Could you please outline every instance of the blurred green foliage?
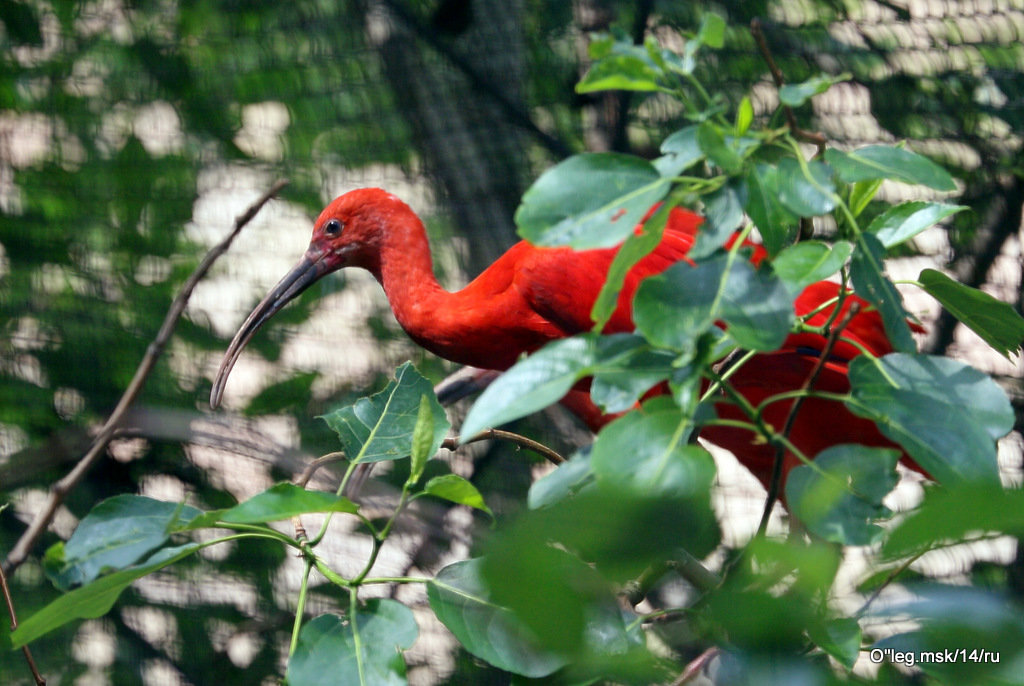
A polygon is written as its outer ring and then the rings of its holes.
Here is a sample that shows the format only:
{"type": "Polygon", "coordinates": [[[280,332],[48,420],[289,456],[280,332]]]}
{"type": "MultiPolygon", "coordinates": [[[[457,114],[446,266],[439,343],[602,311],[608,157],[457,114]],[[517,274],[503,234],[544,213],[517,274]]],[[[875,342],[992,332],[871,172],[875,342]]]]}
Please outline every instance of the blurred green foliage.
{"type": "MultiPolygon", "coordinates": [[[[206,172],[232,165],[292,180],[285,197],[312,215],[330,194],[335,169],[394,165],[414,178],[428,170],[442,201],[458,197],[443,173],[449,162],[424,144],[424,110],[410,109],[384,61],[377,32],[397,7],[416,23],[397,23],[428,66],[462,78],[449,53],[480,63],[509,46],[474,41],[476,27],[494,22],[488,2],[476,1],[468,21],[441,22],[438,1],[300,0],[292,2],[1,0],[0,5],[0,441],[0,501],[17,504],[0,512],[0,552],[7,552],[24,528],[25,497],[55,481],[79,454],[86,430],[108,414],[133,373],[177,289],[203,251],[186,233],[206,172]],[[283,102],[289,123],[279,134],[280,155],[266,155],[239,138],[247,105],[283,102]],[[146,116],[169,108],[173,125],[165,139],[146,128],[146,116]],[[34,450],[47,458],[11,462],[10,455],[34,450]]],[[[939,47],[915,52],[906,48],[884,20],[864,19],[868,3],[717,2],[728,18],[723,48],[694,72],[733,102],[767,71],[746,26],[754,16],[765,18],[766,37],[787,80],[798,83],[820,72],[847,73],[870,93],[871,113],[891,135],[924,141],[964,186],[959,201],[977,210],[954,217],[953,258],[971,257],[978,220],[1012,199],[1022,181],[1018,138],[1024,131],[1024,28],[994,12],[973,17],[914,17],[939,47]],[[969,21],[996,27],[975,37],[957,26],[969,21]],[[838,22],[854,35],[845,41],[829,28],[838,22]]],[[[161,598],[130,588],[98,627],[116,641],[113,663],[99,668],[112,683],[142,683],[145,670],[160,664],[188,683],[250,684],[277,673],[293,615],[283,610],[273,582],[286,553],[276,544],[232,548],[215,566],[196,556],[161,573],[169,581],[188,584],[217,568],[225,587],[247,585],[256,598],[248,607],[223,600],[161,598]],[[171,619],[178,634],[166,641],[147,635],[137,619],[140,606],[171,619]],[[222,636],[237,630],[255,638],[243,670],[229,655],[222,636]]],[[[585,27],[570,3],[535,0],[515,5],[518,21],[505,32],[522,50],[523,68],[516,104],[568,150],[581,150],[594,141],[649,156],[666,132],[679,128],[682,113],[660,95],[578,94],[580,32],[649,19],[664,29],[693,30],[706,10],[705,3],[592,2],[585,27]]],[[[104,497],[132,492],[153,475],[169,475],[209,508],[229,506],[231,498],[187,459],[181,444],[153,440],[133,462],[107,460],[69,497],[67,509],[78,518],[104,497]]],[[[185,321],[175,333],[175,355],[191,362],[183,374],[163,359],[150,378],[140,402],[161,407],[204,409],[209,387],[202,361],[225,347],[206,321],[185,321]]],[[[329,451],[326,428],[310,420],[309,372],[297,371],[289,381],[253,401],[252,413],[295,411],[310,452],[329,451]]],[[[504,158],[468,150],[484,168],[532,170],[504,181],[516,199],[531,176],[557,160],[529,130],[504,158]]],[[[72,680],[89,669],[67,650],[76,634],[72,624],[32,644],[37,660],[52,677],[72,680]]],[[[19,613],[28,616],[57,595],[32,560],[11,579],[19,613]]],[[[440,113],[493,106],[493,98],[471,87],[472,98],[437,96],[440,113]]],[[[3,683],[28,683],[25,665],[5,654],[0,670],[3,683]]],[[[812,127],[843,114],[800,109],[800,123],[812,127]]],[[[482,245],[488,239],[450,207],[458,230],[482,245]]],[[[457,679],[483,680],[480,666],[462,659],[457,679]]],[[[274,357],[273,332],[256,351],[274,357]]],[[[40,541],[39,553],[60,538],[51,532],[40,541]]],[[[289,315],[295,321],[309,313],[308,301],[289,315]]]]}

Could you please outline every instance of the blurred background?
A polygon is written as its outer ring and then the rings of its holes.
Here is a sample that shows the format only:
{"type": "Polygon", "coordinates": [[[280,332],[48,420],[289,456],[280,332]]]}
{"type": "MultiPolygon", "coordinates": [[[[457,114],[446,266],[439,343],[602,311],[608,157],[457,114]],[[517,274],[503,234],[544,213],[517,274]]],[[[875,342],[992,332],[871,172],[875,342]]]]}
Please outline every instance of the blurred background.
{"type": "MultiPolygon", "coordinates": [[[[252,306],[304,252],[315,215],[331,198],[355,187],[380,185],[403,198],[427,221],[440,281],[452,288],[462,285],[516,240],[512,218],[521,194],[542,170],[577,151],[614,150],[653,157],[662,138],[686,123],[677,107],[655,95],[575,94],[591,33],[610,30],[679,47],[708,10],[729,21],[725,48],[705,54],[699,78],[735,103],[749,90],[759,117],[776,110],[776,90],[747,27],[758,16],[775,59],[791,83],[822,73],[853,75],[799,112],[803,124],[842,148],[903,140],[953,171],[961,187],[951,200],[973,208],[917,238],[891,265],[893,279],[912,278],[931,265],[1021,308],[1021,215],[1024,197],[1024,0],[789,0],[715,3],[593,0],[234,0],[0,0],[0,505],[0,558],[13,546],[54,482],[74,464],[127,385],[182,281],[243,210],[280,177],[291,183],[246,229],[198,289],[169,346],[106,458],[70,496],[35,553],[66,537],[94,502],[128,492],[220,508],[299,472],[310,458],[335,450],[338,444],[317,414],[375,390],[407,358],[437,382],[453,367],[416,349],[397,326],[377,285],[363,272],[334,276],[315,286],[256,337],[230,379],[223,412],[207,407],[211,381],[229,338],[252,306]]],[[[282,669],[300,564],[270,544],[242,549],[221,546],[132,587],[107,617],[72,626],[33,645],[37,660],[53,684],[275,684],[282,669]]],[[[922,296],[908,290],[907,308],[929,326],[923,349],[955,356],[995,375],[1017,408],[1017,431],[1002,442],[1000,456],[1007,482],[1020,482],[1024,373],[1020,359],[1002,359],[922,296]]],[[[464,509],[423,506],[378,568],[385,572],[430,571],[471,551],[474,520],[464,509]]],[[[514,513],[539,466],[528,455],[499,447],[453,458],[456,471],[472,477],[501,519],[514,513]]],[[[442,630],[423,621],[423,637],[409,655],[412,683],[508,683],[452,648],[442,630]]],[[[727,543],[737,546],[756,528],[761,493],[723,457],[719,509],[728,510],[727,543]]],[[[27,615],[56,595],[33,558],[10,579],[20,614],[27,615]]],[[[967,574],[1014,560],[1014,545],[952,558],[936,573],[967,574]]],[[[553,413],[527,430],[563,447],[586,436],[565,417],[553,413]]],[[[341,569],[362,559],[368,546],[340,529],[328,542],[341,569]]],[[[0,683],[29,683],[20,655],[0,655],[0,683]]],[[[919,190],[891,184],[880,195],[890,201],[922,196],[919,190]]],[[[322,586],[312,599],[314,613],[334,607],[333,590],[322,586]]],[[[367,485],[366,499],[389,497],[387,474],[367,485]]],[[[324,489],[337,477],[325,469],[318,478],[324,489]]]]}

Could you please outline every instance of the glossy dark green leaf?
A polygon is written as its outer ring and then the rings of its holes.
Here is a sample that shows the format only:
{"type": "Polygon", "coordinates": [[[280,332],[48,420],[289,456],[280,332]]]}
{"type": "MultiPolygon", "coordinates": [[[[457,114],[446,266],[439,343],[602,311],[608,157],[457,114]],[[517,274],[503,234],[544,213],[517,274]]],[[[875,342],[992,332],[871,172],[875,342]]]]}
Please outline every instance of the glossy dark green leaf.
{"type": "Polygon", "coordinates": [[[693,266],[683,263],[678,263],[659,275],[648,278],[641,283],[634,298],[633,317],[638,331],[648,340],[659,347],[686,351],[692,348],[697,337],[713,325],[721,307],[722,294],[725,290],[727,259],[724,255],[693,266]]]}
{"type": "Polygon", "coordinates": [[[846,153],[833,149],[826,150],[825,156],[826,162],[834,168],[839,179],[844,182],[849,183],[878,179],[890,179],[912,184],[920,184],[941,191],[956,191],[956,184],[947,171],[927,158],[906,149],[883,145],[871,145],[846,153]]]}
{"type": "MultiPolygon", "coordinates": [[[[89,583],[105,572],[121,570],[134,564],[165,544],[173,530],[201,514],[199,510],[183,504],[164,502],[141,496],[126,494],[112,497],[97,504],[81,522],[64,546],[59,568],[52,567],[46,571],[53,583],[62,590],[89,583]]],[[[52,565],[57,562],[51,558],[47,561],[52,565]]]]}
{"type": "Polygon", "coordinates": [[[493,514],[486,504],[478,489],[466,479],[456,474],[447,474],[431,478],[424,487],[423,495],[429,495],[447,500],[456,504],[465,505],[485,512],[493,517],[493,514]]]}
{"type": "Polygon", "coordinates": [[[782,250],[771,263],[775,273],[786,285],[792,293],[799,293],[810,284],[827,279],[838,272],[852,253],[854,245],[845,241],[839,241],[832,245],[812,240],[798,243],[782,250]]]}
{"type": "Polygon", "coordinates": [[[428,600],[436,616],[471,654],[500,669],[532,678],[544,677],[556,671],[566,664],[567,659],[544,648],[537,638],[510,610],[495,603],[482,575],[483,561],[478,558],[454,563],[442,569],[427,586],[428,600]]]}
{"type": "Polygon", "coordinates": [[[244,524],[258,524],[284,520],[307,513],[331,512],[356,513],[359,507],[347,498],[330,493],[308,490],[290,483],[280,483],[231,508],[207,513],[193,519],[186,528],[191,529],[212,526],[217,522],[244,524]]]}
{"type": "Polygon", "coordinates": [[[675,265],[659,275],[646,279],[638,289],[634,302],[634,319],[638,331],[653,343],[661,347],[685,351],[693,348],[696,339],[722,318],[729,326],[729,335],[742,345],[753,349],[772,350],[781,345],[793,321],[792,299],[783,283],[768,270],[756,270],[741,257],[731,260],[725,255],[720,255],[693,266],[683,263],[675,265]]]}
{"type": "Polygon", "coordinates": [[[395,380],[390,382],[384,390],[368,398],[362,398],[353,405],[341,408],[322,417],[339,436],[350,461],[359,463],[398,459],[408,456],[412,448],[412,437],[416,426],[421,397],[426,396],[430,399],[433,422],[433,439],[430,445],[431,456],[438,450],[450,427],[443,409],[434,396],[432,384],[416,371],[410,362],[396,369],[395,380]]]}
{"type": "Polygon", "coordinates": [[[748,191],[748,197],[745,209],[759,231],[764,245],[770,255],[776,255],[795,238],[799,223],[798,218],[779,201],[778,168],[770,165],[758,164],[747,173],[745,178],[748,191]]]}
{"type": "Polygon", "coordinates": [[[587,153],[571,157],[542,174],[526,192],[515,216],[519,234],[534,244],[545,246],[568,245],[578,249],[608,247],[618,244],[628,236],[652,206],[667,194],[671,180],[663,178],[651,163],[640,158],[616,153],[587,153]]]}
{"type": "Polygon", "coordinates": [[[779,89],[779,99],[782,104],[792,107],[800,107],[813,96],[826,92],[832,85],[849,79],[849,75],[832,76],[821,74],[813,77],[803,82],[794,84],[786,84],[779,89]]]}
{"type": "Polygon", "coordinates": [[[883,532],[874,522],[878,519],[890,517],[891,513],[882,503],[882,499],[894,488],[899,478],[894,468],[900,456],[899,450],[873,448],[852,444],[843,444],[828,448],[814,457],[814,463],[821,472],[806,465],[799,466],[791,471],[785,483],[786,499],[791,512],[807,528],[825,540],[846,545],[867,545],[875,541],[883,532]]]}
{"type": "Polygon", "coordinates": [[[925,291],[938,300],[950,313],[976,333],[995,350],[1007,358],[1019,352],[1024,341],[1024,318],[1010,305],[1001,301],[982,291],[957,282],[937,270],[924,269],[918,279],[925,291]]]}
{"type": "Polygon", "coordinates": [[[397,601],[385,598],[375,598],[370,600],[352,616],[344,619],[332,614],[322,615],[306,623],[300,631],[295,651],[289,658],[286,677],[289,684],[307,686],[397,686],[405,684],[406,665],[401,652],[411,647],[418,636],[418,627],[411,610],[397,601]]]}
{"type": "Polygon", "coordinates": [[[592,448],[591,461],[593,473],[600,479],[605,479],[623,489],[630,488],[641,493],[689,497],[709,493],[715,473],[714,461],[703,447],[687,444],[687,440],[693,429],[693,425],[674,403],[647,403],[642,410],[626,414],[602,429],[592,448]]]}
{"type": "Polygon", "coordinates": [[[961,541],[971,533],[986,532],[997,532],[1017,537],[1024,536],[1024,492],[1020,488],[1008,489],[997,483],[969,484],[956,488],[928,488],[922,503],[894,528],[883,544],[882,553],[889,559],[901,558],[933,547],[961,541]]]}
{"type": "Polygon", "coordinates": [[[895,350],[902,352],[910,352],[916,349],[907,320],[907,314],[903,307],[901,296],[893,284],[884,273],[884,259],[885,249],[875,236],[868,234],[861,234],[850,263],[850,276],[856,293],[868,301],[877,308],[882,317],[886,333],[895,350]]]}
{"type": "Polygon", "coordinates": [[[874,219],[867,230],[875,235],[886,248],[902,243],[942,220],[958,212],[968,209],[967,207],[930,202],[916,201],[901,204],[888,209],[874,219]]]}
{"type": "Polygon", "coordinates": [[[733,263],[728,282],[722,299],[722,317],[728,325],[727,333],[742,347],[754,350],[774,350],[781,346],[794,321],[793,298],[785,284],[768,268],[756,269],[746,260],[739,260],[733,263]]]}
{"type": "Polygon", "coordinates": [[[806,162],[806,167],[793,158],[785,158],[778,164],[778,199],[783,206],[800,217],[813,217],[827,214],[835,208],[837,202],[835,185],[832,180],[832,171],[823,163],[816,161],[806,162]]]}
{"type": "Polygon", "coordinates": [[[848,367],[853,400],[846,405],[855,413],[873,420],[887,437],[898,443],[924,468],[942,483],[954,488],[965,482],[998,483],[998,471],[995,458],[995,439],[1007,433],[1013,425],[1013,413],[1005,394],[990,377],[956,360],[940,357],[894,353],[874,361],[865,357],[855,358],[848,367]]]}
{"type": "Polygon", "coordinates": [[[27,617],[20,616],[18,629],[10,634],[11,647],[16,648],[29,644],[45,634],[75,620],[101,617],[108,612],[122,592],[134,581],[176,562],[198,551],[202,546],[196,542],[183,545],[161,549],[142,563],[102,576],[95,580],[60,596],[42,609],[27,617]]]}

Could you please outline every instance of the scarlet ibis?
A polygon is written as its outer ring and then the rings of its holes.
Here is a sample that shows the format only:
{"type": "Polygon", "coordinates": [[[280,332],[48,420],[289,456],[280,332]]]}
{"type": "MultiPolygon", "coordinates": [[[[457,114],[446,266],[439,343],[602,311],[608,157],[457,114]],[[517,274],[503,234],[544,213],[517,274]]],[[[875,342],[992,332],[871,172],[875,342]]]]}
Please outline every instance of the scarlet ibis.
{"type": "MultiPolygon", "coordinates": [[[[331,202],[317,218],[307,253],[253,310],[234,337],[224,357],[211,392],[211,407],[219,405],[229,373],[245,345],[270,317],[324,275],[349,266],[366,268],[381,284],[400,325],[421,347],[454,362],[490,370],[507,370],[523,352],[533,352],[549,341],[592,329],[591,310],[618,248],[575,251],[566,247],[538,247],[524,241],[517,243],[462,290],[448,293],[436,281],[424,225],[410,207],[382,189],[368,188],[348,192],[331,202]]],[[[758,355],[731,378],[736,388],[755,405],[771,395],[800,388],[826,344],[823,336],[807,333],[792,336],[779,352],[758,355]]],[[[871,422],[853,416],[838,402],[808,397],[791,430],[790,439],[809,456],[841,441],[890,446],[871,422]]],[[[702,218],[678,207],[671,212],[661,244],[629,271],[613,315],[603,331],[611,333],[632,331],[631,301],[641,280],[687,258],[702,218]]],[[[762,480],[767,480],[774,451],[749,432],[731,427],[708,427],[702,435],[730,450],[762,480]]],[[[892,351],[878,314],[866,308],[852,319],[844,334],[879,355],[892,351]]],[[[848,390],[846,362],[860,352],[854,345],[840,343],[822,370],[816,389],[842,393],[848,390]]],[[[827,321],[840,286],[822,281],[806,289],[795,302],[797,315],[827,305],[809,321],[815,325],[827,321]]],[[[595,430],[608,421],[581,391],[573,391],[565,402],[595,430]]],[[[770,404],[765,413],[766,421],[781,428],[792,400],[770,404]]],[[[721,416],[740,418],[737,409],[721,402],[718,409],[721,416]]],[[[748,241],[755,264],[765,257],[764,248],[748,241]]],[[[851,294],[845,301],[846,308],[857,298],[851,294]]],[[[795,465],[791,455],[786,467],[795,465]]]]}

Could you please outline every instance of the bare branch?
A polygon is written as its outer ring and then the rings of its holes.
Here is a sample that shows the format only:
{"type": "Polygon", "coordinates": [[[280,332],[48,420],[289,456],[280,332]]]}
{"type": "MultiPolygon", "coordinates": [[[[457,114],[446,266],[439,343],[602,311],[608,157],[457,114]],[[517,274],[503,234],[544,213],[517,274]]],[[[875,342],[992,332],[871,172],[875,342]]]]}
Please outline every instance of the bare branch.
{"type": "Polygon", "coordinates": [[[172,303],[156,336],[149,346],[131,382],[87,452],[70,472],[52,486],[46,503],[12,549],[4,563],[5,570],[9,573],[18,567],[27,557],[32,547],[52,521],[59,507],[104,452],[114,437],[125,414],[140,393],[148,377],[170,339],[176,325],[186,307],[195,287],[218,258],[227,251],[234,239],[245,225],[249,223],[259,210],[286,185],[287,181],[279,180],[242,214],[236,218],[234,228],[227,237],[211,249],[185,282],[172,303]]]}

